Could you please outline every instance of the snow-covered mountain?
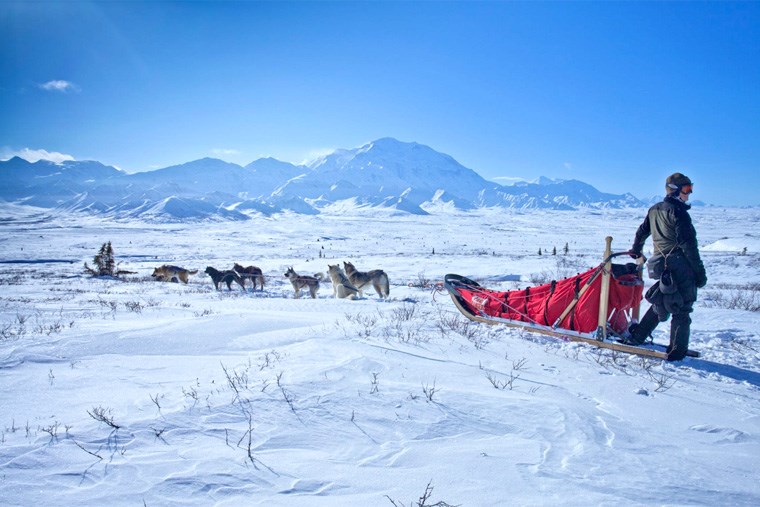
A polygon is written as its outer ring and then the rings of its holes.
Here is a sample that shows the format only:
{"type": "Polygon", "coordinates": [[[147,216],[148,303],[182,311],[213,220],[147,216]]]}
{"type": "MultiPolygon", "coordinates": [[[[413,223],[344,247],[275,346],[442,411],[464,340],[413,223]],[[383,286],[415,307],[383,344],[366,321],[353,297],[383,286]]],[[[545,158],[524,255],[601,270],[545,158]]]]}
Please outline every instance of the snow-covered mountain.
{"type": "Polygon", "coordinates": [[[497,189],[499,185],[485,180],[474,171],[463,166],[451,157],[417,143],[404,143],[391,138],[384,138],[352,150],[338,150],[313,162],[309,167],[310,171],[300,178],[292,179],[278,190],[279,194],[314,199],[318,202],[331,202],[356,197],[360,202],[370,205],[409,203],[413,208],[432,200],[440,190],[450,195],[452,199],[461,201],[464,206],[475,204],[481,191],[485,189],[497,189]]]}
{"type": "Polygon", "coordinates": [[[255,186],[251,193],[253,195],[265,199],[273,194],[277,189],[290,180],[307,172],[308,168],[304,166],[298,166],[269,157],[258,159],[244,167],[253,174],[255,181],[255,186]]]}
{"type": "Polygon", "coordinates": [[[570,209],[581,207],[618,207],[644,206],[642,202],[630,194],[619,195],[603,193],[584,182],[541,179],[535,182],[505,186],[486,180],[473,170],[463,166],[450,156],[418,143],[382,138],[355,149],[339,149],[304,166],[265,157],[244,166],[208,158],[147,172],[130,174],[94,161],[68,161],[59,165],[44,161],[31,163],[17,157],[0,162],[0,198],[13,202],[51,208],[78,210],[121,217],[140,217],[155,220],[246,219],[250,213],[274,214],[285,210],[311,214],[333,210],[381,208],[399,213],[423,214],[488,207],[570,209]]]}

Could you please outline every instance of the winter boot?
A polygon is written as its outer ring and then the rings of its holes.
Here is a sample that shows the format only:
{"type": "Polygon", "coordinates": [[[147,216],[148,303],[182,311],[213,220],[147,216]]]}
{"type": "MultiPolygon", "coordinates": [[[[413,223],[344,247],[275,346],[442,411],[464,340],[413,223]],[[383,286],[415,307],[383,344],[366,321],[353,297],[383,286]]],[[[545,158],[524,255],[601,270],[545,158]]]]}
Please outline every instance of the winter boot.
{"type": "Polygon", "coordinates": [[[677,313],[673,315],[671,322],[671,332],[670,345],[668,349],[667,361],[680,361],[686,356],[688,349],[690,333],[690,326],[691,320],[688,313],[677,313]]]}
{"type": "Polygon", "coordinates": [[[644,344],[646,340],[659,323],[659,318],[653,306],[648,309],[640,323],[632,324],[629,328],[630,335],[625,342],[633,345],[640,345],[644,344]]]}

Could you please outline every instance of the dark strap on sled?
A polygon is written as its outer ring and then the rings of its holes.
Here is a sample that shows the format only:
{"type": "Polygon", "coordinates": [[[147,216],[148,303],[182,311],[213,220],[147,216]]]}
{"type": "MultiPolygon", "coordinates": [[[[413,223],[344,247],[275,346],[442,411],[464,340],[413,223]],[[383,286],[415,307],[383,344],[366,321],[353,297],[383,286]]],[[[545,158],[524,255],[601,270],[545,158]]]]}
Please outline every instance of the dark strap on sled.
{"type": "Polygon", "coordinates": [[[528,302],[530,297],[530,287],[526,287],[525,291],[525,295],[524,306],[523,312],[526,317],[529,316],[528,306],[528,302]]]}
{"type": "Polygon", "coordinates": [[[543,315],[544,319],[544,323],[547,325],[552,325],[549,321],[548,314],[548,307],[551,299],[555,291],[556,285],[556,279],[551,281],[550,291],[549,295],[546,297],[544,311],[543,315]]]}
{"type": "MultiPolygon", "coordinates": [[[[581,277],[577,275],[575,279],[574,298],[577,300],[580,296],[580,281],[581,277]]],[[[574,321],[575,313],[577,308],[577,304],[571,313],[569,326],[570,330],[575,330],[574,321]]]]}

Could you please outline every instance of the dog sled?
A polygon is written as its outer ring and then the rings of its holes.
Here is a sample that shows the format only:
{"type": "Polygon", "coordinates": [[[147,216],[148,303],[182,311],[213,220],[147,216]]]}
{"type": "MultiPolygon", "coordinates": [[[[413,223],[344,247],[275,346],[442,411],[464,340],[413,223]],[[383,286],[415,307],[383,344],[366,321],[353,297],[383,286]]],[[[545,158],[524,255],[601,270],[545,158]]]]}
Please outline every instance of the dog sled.
{"type": "MultiPolygon", "coordinates": [[[[652,342],[644,345],[631,345],[623,342],[630,324],[638,321],[644,285],[641,264],[631,263],[620,264],[611,262],[616,258],[629,255],[629,251],[612,253],[611,248],[612,237],[607,237],[604,259],[600,265],[571,277],[537,286],[511,291],[500,291],[484,288],[471,279],[455,274],[447,274],[444,279],[444,285],[458,310],[469,319],[478,322],[516,327],[566,340],[585,343],[599,347],[642,356],[667,359],[666,346],[652,342]]],[[[699,357],[696,351],[688,351],[688,356],[699,357]]]]}

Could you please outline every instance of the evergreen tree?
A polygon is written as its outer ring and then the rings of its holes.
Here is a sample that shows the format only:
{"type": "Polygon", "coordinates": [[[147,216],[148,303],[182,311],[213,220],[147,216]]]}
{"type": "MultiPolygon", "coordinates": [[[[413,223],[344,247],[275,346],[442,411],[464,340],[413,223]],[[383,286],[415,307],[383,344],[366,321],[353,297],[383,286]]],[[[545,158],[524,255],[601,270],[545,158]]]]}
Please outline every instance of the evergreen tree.
{"type": "Polygon", "coordinates": [[[85,262],[84,269],[94,276],[116,276],[116,264],[112,246],[110,241],[103,244],[93,259],[94,267],[90,268],[85,262]]]}
{"type": "Polygon", "coordinates": [[[539,246],[538,255],[540,256],[542,255],[542,251],[540,247],[539,246]]]}
{"type": "Polygon", "coordinates": [[[115,273],[115,262],[111,241],[103,244],[98,253],[93,260],[99,276],[113,276],[115,273]]]}
{"type": "Polygon", "coordinates": [[[566,241],[563,251],[565,256],[566,255],[567,255],[569,251],[569,246],[567,242],[566,241]]]}

